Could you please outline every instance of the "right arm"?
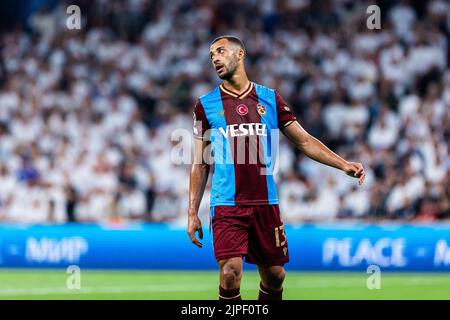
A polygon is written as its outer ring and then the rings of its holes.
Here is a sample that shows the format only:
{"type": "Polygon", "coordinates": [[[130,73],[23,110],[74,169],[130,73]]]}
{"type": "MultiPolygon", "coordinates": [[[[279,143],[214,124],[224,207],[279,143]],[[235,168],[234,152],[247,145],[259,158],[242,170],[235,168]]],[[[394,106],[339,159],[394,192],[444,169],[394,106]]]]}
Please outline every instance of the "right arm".
{"type": "Polygon", "coordinates": [[[198,216],[198,212],[208,178],[210,165],[205,162],[203,155],[206,148],[209,142],[205,141],[202,139],[194,139],[194,160],[191,168],[190,175],[189,198],[188,221],[188,230],[187,230],[189,237],[194,244],[201,248],[203,244],[195,237],[195,232],[198,232],[199,238],[203,240],[203,235],[201,222],[198,216]]]}

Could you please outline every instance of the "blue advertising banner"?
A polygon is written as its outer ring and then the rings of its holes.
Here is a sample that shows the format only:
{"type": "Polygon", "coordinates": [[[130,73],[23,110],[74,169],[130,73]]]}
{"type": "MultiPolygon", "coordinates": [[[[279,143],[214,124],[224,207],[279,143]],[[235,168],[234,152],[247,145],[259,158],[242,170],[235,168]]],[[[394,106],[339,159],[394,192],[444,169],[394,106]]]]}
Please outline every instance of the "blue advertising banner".
{"type": "MultiPolygon", "coordinates": [[[[0,267],[7,268],[25,267],[30,268],[65,268],[70,265],[76,265],[82,268],[103,269],[140,269],[173,270],[217,269],[217,265],[214,257],[211,236],[208,231],[204,231],[203,248],[197,248],[190,242],[185,229],[163,224],[134,224],[123,226],[72,224],[54,226],[38,225],[29,226],[17,225],[0,225],[0,267]]],[[[366,270],[369,265],[378,265],[382,270],[401,271],[450,271],[450,225],[385,225],[333,224],[331,225],[316,225],[286,226],[286,234],[288,242],[290,261],[285,267],[289,270],[331,271],[340,270],[357,271],[366,270]]]]}

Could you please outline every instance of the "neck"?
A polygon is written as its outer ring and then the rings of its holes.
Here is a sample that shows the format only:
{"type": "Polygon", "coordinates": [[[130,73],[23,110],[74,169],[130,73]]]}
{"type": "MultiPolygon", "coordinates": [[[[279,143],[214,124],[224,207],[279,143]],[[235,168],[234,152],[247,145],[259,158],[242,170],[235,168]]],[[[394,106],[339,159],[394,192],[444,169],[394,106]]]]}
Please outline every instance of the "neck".
{"type": "Polygon", "coordinates": [[[223,80],[223,84],[226,88],[235,92],[240,93],[244,91],[248,86],[250,81],[249,80],[245,72],[240,72],[242,73],[237,73],[233,75],[231,79],[223,80]]]}

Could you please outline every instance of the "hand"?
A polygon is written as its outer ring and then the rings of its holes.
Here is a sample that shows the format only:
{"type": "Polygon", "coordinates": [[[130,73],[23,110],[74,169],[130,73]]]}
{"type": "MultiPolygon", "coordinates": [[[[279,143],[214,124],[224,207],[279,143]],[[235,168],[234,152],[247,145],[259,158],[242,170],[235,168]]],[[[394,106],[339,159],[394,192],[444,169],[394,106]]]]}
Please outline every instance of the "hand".
{"type": "Polygon", "coordinates": [[[361,163],[350,162],[349,161],[347,165],[344,169],[344,170],[346,173],[348,175],[352,177],[360,179],[359,180],[359,185],[362,185],[365,179],[365,172],[363,167],[361,163]]]}
{"type": "Polygon", "coordinates": [[[198,232],[199,238],[203,240],[203,234],[201,222],[197,214],[198,213],[189,213],[188,218],[188,228],[187,230],[190,240],[201,249],[203,245],[196,237],[194,232],[198,232]]]}

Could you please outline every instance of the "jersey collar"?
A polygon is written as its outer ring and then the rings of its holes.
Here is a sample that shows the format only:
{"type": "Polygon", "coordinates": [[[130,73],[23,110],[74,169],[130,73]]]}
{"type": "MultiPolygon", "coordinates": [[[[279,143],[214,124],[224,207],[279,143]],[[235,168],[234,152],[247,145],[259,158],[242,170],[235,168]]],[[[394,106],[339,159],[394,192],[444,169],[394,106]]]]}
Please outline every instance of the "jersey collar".
{"type": "Polygon", "coordinates": [[[253,87],[253,83],[250,81],[248,86],[246,90],[240,94],[237,93],[225,88],[223,84],[220,85],[220,89],[225,93],[234,97],[242,100],[243,99],[252,91],[253,87]]]}

